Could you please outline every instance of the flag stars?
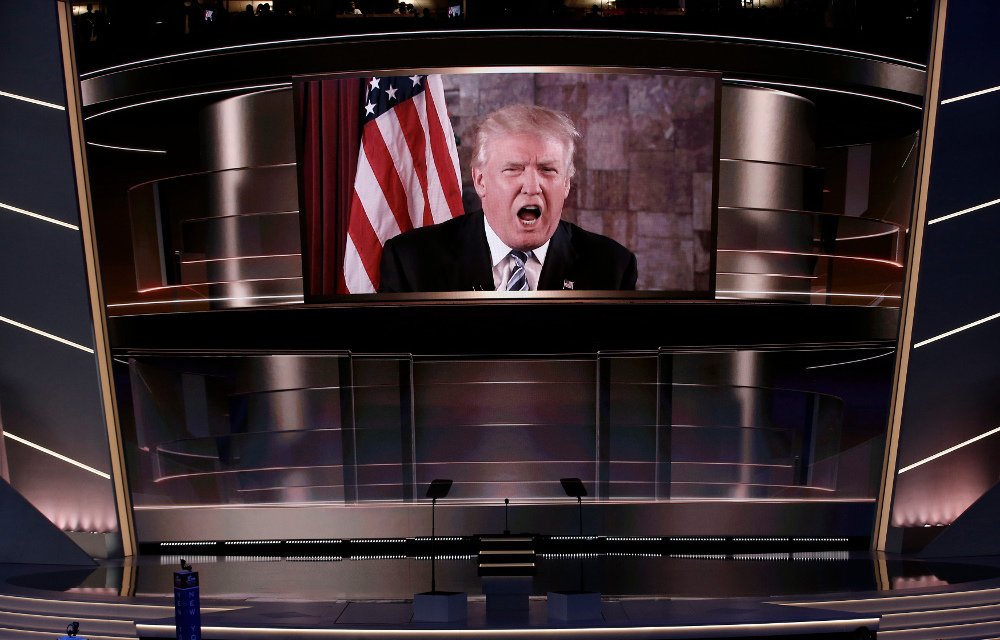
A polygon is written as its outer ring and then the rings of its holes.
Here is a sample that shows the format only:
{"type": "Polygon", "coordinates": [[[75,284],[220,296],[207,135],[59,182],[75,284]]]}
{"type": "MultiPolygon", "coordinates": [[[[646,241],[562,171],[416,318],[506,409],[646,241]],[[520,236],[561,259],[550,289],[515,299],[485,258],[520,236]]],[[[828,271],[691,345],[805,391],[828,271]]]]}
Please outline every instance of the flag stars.
{"type": "Polygon", "coordinates": [[[379,89],[380,78],[376,77],[373,77],[370,82],[369,91],[379,89]]]}
{"type": "Polygon", "coordinates": [[[365,114],[366,116],[370,115],[374,115],[375,105],[370,102],[367,102],[365,106],[365,114]]]}
{"type": "Polygon", "coordinates": [[[421,77],[422,76],[416,75],[409,78],[413,84],[414,87],[419,86],[421,81],[421,77]]]}
{"type": "Polygon", "coordinates": [[[386,91],[389,100],[396,100],[396,94],[398,90],[395,86],[390,86],[386,91]]]}

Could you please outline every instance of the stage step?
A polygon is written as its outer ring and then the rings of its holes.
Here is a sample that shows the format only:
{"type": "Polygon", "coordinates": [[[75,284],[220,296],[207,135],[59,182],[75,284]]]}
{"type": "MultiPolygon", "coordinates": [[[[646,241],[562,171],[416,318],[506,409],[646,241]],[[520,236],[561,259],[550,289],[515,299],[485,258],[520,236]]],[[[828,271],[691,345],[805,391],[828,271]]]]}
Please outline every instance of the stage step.
{"type": "Polygon", "coordinates": [[[849,599],[816,603],[799,602],[794,605],[859,613],[881,614],[878,637],[883,640],[990,640],[1000,637],[1000,623],[997,619],[997,609],[1000,604],[1000,589],[992,588],[973,591],[959,591],[951,593],[900,595],[861,599],[849,599]]]}
{"type": "Polygon", "coordinates": [[[529,536],[480,537],[480,550],[478,556],[478,576],[535,576],[536,564],[536,554],[534,548],[534,539],[529,536]]]}
{"type": "Polygon", "coordinates": [[[0,595],[0,640],[55,640],[65,635],[68,624],[74,621],[79,623],[79,637],[89,640],[134,640],[138,638],[135,621],[173,617],[174,606],[125,602],[107,602],[76,600],[61,600],[9,595],[0,595]]]}
{"type": "MultiPolygon", "coordinates": [[[[7,640],[56,640],[65,635],[65,628],[57,632],[49,631],[32,631],[16,629],[10,629],[0,625],[0,638],[7,640]]],[[[124,638],[136,639],[138,635],[124,636],[109,636],[97,635],[88,633],[84,636],[80,636],[81,640],[84,638],[87,640],[121,640],[124,638]]]]}

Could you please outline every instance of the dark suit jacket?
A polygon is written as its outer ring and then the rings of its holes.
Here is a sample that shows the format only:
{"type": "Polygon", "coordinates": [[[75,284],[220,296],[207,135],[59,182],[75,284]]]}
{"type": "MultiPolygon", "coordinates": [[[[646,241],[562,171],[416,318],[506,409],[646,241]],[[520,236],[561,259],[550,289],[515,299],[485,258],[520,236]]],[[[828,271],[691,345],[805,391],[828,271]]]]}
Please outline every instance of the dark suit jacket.
{"type": "MultiPolygon", "coordinates": [[[[379,293],[407,292],[494,291],[492,263],[485,231],[484,214],[480,211],[457,217],[445,222],[412,230],[387,241],[383,249],[380,267],[379,293]]],[[[561,221],[551,239],[538,284],[538,290],[563,290],[565,281],[571,281],[573,290],[635,290],[637,278],[636,258],[629,250],[607,237],[586,231],[568,222],[561,221]]]]}

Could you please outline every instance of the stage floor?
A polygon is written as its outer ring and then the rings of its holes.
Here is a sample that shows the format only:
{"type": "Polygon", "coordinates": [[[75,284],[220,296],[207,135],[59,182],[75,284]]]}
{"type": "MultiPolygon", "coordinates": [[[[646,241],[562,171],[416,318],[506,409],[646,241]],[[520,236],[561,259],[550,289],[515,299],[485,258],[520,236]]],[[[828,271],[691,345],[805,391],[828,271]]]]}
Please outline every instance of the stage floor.
{"type": "MultiPolygon", "coordinates": [[[[863,552],[832,551],[808,553],[774,553],[711,557],[668,557],[656,555],[538,556],[532,595],[543,597],[549,591],[584,589],[601,592],[606,598],[702,598],[799,597],[835,593],[893,591],[947,587],[1000,578],[1000,569],[987,559],[965,562],[931,561],[863,552]]],[[[380,556],[296,558],[257,556],[184,556],[139,556],[125,560],[105,561],[96,568],[51,568],[9,564],[5,582],[10,587],[40,591],[115,596],[173,597],[173,575],[183,558],[200,573],[201,599],[239,599],[243,598],[322,601],[348,600],[367,601],[404,600],[431,588],[431,559],[380,556]]],[[[467,592],[470,597],[482,596],[482,580],[477,574],[477,558],[445,556],[436,560],[437,587],[442,590],[467,592]]]]}
{"type": "MultiPolygon", "coordinates": [[[[891,638],[923,637],[899,634],[905,615],[916,616],[926,627],[928,614],[940,623],[958,615],[971,632],[932,633],[931,637],[968,638],[1000,635],[1000,623],[993,622],[1000,597],[1000,557],[935,562],[864,552],[830,552],[806,554],[758,554],[713,558],[642,556],[539,557],[527,611],[487,611],[475,558],[442,558],[437,565],[437,588],[469,593],[468,619],[457,623],[414,623],[412,595],[430,589],[430,560],[417,558],[296,559],[240,556],[185,556],[200,574],[203,637],[224,640],[243,638],[424,638],[459,637],[524,639],[548,637],[573,638],[684,638],[810,636],[857,638],[861,626],[891,638]],[[602,592],[601,609],[591,621],[561,622],[549,619],[546,592],[580,588],[581,568],[585,589],[602,592]]],[[[181,558],[161,556],[143,556],[104,563],[93,569],[29,565],[0,565],[0,637],[39,638],[38,632],[61,632],[70,620],[81,620],[81,636],[93,640],[174,637],[172,576],[181,558]],[[29,631],[8,633],[13,619],[29,631]]]]}

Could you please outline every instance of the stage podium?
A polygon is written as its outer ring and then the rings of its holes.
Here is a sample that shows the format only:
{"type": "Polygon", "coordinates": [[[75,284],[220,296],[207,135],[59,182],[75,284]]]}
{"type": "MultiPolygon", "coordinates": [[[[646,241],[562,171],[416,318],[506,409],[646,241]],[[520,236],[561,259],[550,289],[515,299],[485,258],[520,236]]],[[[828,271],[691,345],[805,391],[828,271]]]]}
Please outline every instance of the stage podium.
{"type": "Polygon", "coordinates": [[[529,598],[533,589],[533,578],[536,568],[536,555],[534,549],[534,537],[530,535],[512,535],[506,534],[502,536],[480,536],[480,549],[478,559],[478,573],[482,579],[482,589],[486,599],[487,612],[504,611],[527,611],[529,598]]]}

